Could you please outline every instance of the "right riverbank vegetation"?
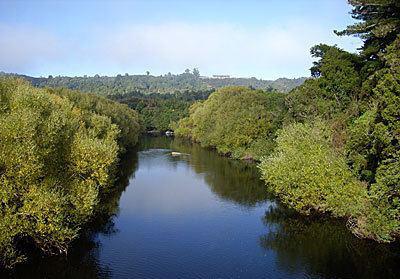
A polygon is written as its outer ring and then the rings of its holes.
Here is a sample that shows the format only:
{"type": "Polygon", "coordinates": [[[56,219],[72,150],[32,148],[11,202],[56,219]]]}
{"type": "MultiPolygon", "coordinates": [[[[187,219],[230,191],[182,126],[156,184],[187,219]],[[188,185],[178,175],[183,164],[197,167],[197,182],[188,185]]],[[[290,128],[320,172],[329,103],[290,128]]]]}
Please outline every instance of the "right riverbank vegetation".
{"type": "Polygon", "coordinates": [[[268,187],[287,205],[304,214],[316,214],[327,213],[347,220],[348,227],[358,236],[382,242],[391,242],[398,238],[400,231],[400,51],[400,3],[394,0],[382,1],[355,1],[349,1],[353,7],[352,16],[361,21],[336,34],[360,36],[364,41],[360,54],[349,53],[335,46],[320,44],[311,48],[311,54],[316,60],[311,69],[312,78],[286,95],[240,87],[227,87],[212,93],[207,100],[193,104],[189,110],[189,116],[180,120],[175,126],[175,134],[198,142],[205,147],[213,147],[220,153],[239,159],[252,159],[258,162],[262,175],[268,187]]]}

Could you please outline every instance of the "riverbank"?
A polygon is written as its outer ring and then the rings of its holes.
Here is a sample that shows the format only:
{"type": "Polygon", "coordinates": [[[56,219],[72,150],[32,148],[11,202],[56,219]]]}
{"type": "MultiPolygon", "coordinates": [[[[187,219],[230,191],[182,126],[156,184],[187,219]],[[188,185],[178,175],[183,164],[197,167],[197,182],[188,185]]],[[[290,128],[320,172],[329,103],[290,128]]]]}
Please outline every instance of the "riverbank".
{"type": "Polygon", "coordinates": [[[382,245],[356,238],[348,231],[343,223],[329,218],[305,218],[276,201],[266,190],[255,165],[219,156],[216,151],[203,148],[199,145],[182,140],[163,137],[145,137],[140,140],[139,150],[127,156],[125,175],[121,179],[123,183],[109,207],[112,213],[105,219],[100,217],[91,234],[80,238],[71,248],[67,256],[39,257],[28,264],[18,266],[11,274],[0,273],[1,278],[38,279],[43,277],[52,278],[141,278],[202,278],[263,277],[296,279],[302,277],[371,279],[376,278],[397,278],[399,271],[400,250],[393,245],[382,245]],[[170,155],[174,151],[191,155],[183,157],[170,155]]]}

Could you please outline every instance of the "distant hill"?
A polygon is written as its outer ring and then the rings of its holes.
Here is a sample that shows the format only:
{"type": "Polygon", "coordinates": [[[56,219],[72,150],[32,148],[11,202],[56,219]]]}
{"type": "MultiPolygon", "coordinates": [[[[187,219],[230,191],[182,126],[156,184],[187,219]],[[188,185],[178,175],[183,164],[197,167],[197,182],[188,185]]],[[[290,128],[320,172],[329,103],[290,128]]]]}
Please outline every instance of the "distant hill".
{"type": "Polygon", "coordinates": [[[79,77],[58,76],[54,77],[50,76],[46,78],[42,77],[37,78],[24,75],[12,74],[0,72],[0,75],[9,75],[18,76],[28,80],[35,86],[40,87],[62,87],[80,90],[84,92],[91,92],[103,95],[122,95],[135,93],[150,94],[154,93],[163,94],[173,94],[182,93],[190,91],[200,92],[213,90],[221,87],[233,85],[250,87],[270,91],[287,92],[300,85],[307,79],[304,77],[294,79],[280,78],[276,80],[263,80],[255,78],[239,78],[229,77],[221,78],[201,77],[197,74],[193,74],[187,70],[183,73],[178,75],[168,74],[160,76],[146,75],[118,75],[113,77],[96,75],[91,77],[87,76],[79,77]]]}
{"type": "Polygon", "coordinates": [[[304,83],[307,78],[304,77],[292,79],[285,78],[281,78],[274,80],[265,80],[259,79],[252,77],[254,78],[206,78],[202,79],[207,85],[213,88],[218,88],[231,85],[240,86],[252,87],[256,89],[261,89],[271,91],[276,91],[285,93],[300,85],[304,83]]]}

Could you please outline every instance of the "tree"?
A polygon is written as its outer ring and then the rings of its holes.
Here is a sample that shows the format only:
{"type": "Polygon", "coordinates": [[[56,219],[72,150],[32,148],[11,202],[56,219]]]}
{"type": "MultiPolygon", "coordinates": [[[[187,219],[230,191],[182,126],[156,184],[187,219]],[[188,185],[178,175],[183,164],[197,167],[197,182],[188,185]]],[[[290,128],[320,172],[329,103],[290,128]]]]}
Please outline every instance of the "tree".
{"type": "Polygon", "coordinates": [[[322,62],[322,58],[324,57],[328,50],[333,49],[331,48],[336,48],[336,45],[332,46],[331,46],[324,44],[314,45],[310,50],[311,56],[315,58],[318,58],[319,60],[313,62],[313,66],[310,68],[311,74],[314,77],[319,77],[321,76],[321,72],[320,70],[322,62]]]}
{"type": "Polygon", "coordinates": [[[353,6],[351,14],[354,19],[362,21],[349,26],[343,31],[335,31],[336,34],[341,35],[354,35],[359,37],[364,40],[364,44],[362,48],[362,55],[369,60],[378,60],[378,54],[384,51],[386,47],[392,43],[400,32],[400,1],[396,0],[349,0],[349,4],[353,6]]]}
{"type": "Polygon", "coordinates": [[[200,73],[198,69],[199,68],[194,68],[193,70],[193,74],[196,78],[200,77],[200,73]]]}
{"type": "Polygon", "coordinates": [[[263,159],[260,168],[263,177],[269,186],[281,199],[284,203],[294,207],[297,211],[307,214],[315,212],[331,212],[337,216],[348,216],[359,213],[366,195],[366,191],[361,182],[357,180],[348,167],[344,156],[338,156],[332,145],[332,134],[328,125],[320,121],[310,124],[297,123],[289,125],[278,131],[277,146],[273,154],[263,159]]]}
{"type": "Polygon", "coordinates": [[[351,101],[359,98],[362,81],[360,74],[360,70],[363,64],[359,56],[345,51],[335,46],[331,46],[324,44],[320,44],[311,48],[310,53],[314,57],[319,59],[313,63],[311,70],[311,74],[316,78],[307,80],[305,83],[291,91],[287,96],[286,103],[288,110],[288,117],[301,122],[307,119],[312,119],[316,117],[331,118],[339,113],[346,111],[351,101]]]}

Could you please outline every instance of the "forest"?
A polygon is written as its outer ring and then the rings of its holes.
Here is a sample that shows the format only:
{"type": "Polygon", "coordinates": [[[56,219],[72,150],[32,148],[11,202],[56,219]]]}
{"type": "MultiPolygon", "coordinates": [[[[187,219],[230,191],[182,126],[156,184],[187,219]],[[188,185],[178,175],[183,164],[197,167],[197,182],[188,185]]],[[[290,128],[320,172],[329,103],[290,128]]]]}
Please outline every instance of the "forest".
{"type": "Polygon", "coordinates": [[[109,99],[128,105],[132,109],[136,110],[140,115],[145,130],[149,131],[160,132],[172,129],[173,124],[183,118],[188,116],[189,108],[195,101],[207,99],[213,90],[207,90],[203,91],[187,91],[175,94],[168,93],[162,94],[157,93],[145,94],[137,92],[126,94],[108,95],[109,99]]]}
{"type": "Polygon", "coordinates": [[[164,75],[157,76],[151,75],[148,71],[143,75],[130,75],[127,73],[123,75],[111,76],[102,76],[98,75],[92,76],[75,77],[61,76],[36,77],[0,72],[0,75],[9,75],[21,77],[31,82],[34,86],[41,87],[61,87],[104,95],[122,95],[136,93],[149,94],[153,93],[164,94],[174,94],[185,93],[189,91],[198,92],[212,90],[227,86],[243,86],[266,90],[270,91],[275,90],[279,92],[287,92],[303,83],[307,78],[298,78],[292,79],[284,78],[280,78],[276,80],[265,80],[254,78],[236,78],[232,77],[220,78],[206,77],[200,76],[199,69],[195,68],[192,70],[186,69],[182,74],[174,74],[168,73],[164,75]]]}
{"type": "Polygon", "coordinates": [[[251,159],[259,162],[259,168],[269,190],[273,191],[283,203],[305,215],[329,214],[347,221],[347,227],[357,236],[383,242],[391,242],[397,239],[400,233],[400,70],[400,7],[398,1],[368,1],[362,2],[353,0],[349,2],[353,6],[352,17],[361,21],[341,31],[334,31],[338,36],[351,35],[362,37],[364,43],[359,54],[346,52],[335,45],[320,44],[311,48],[311,55],[316,59],[311,68],[311,78],[285,95],[240,87],[229,87],[216,90],[207,100],[194,103],[189,109],[190,115],[180,120],[175,128],[176,135],[198,142],[205,147],[211,147],[223,154],[240,159],[251,159]]]}

